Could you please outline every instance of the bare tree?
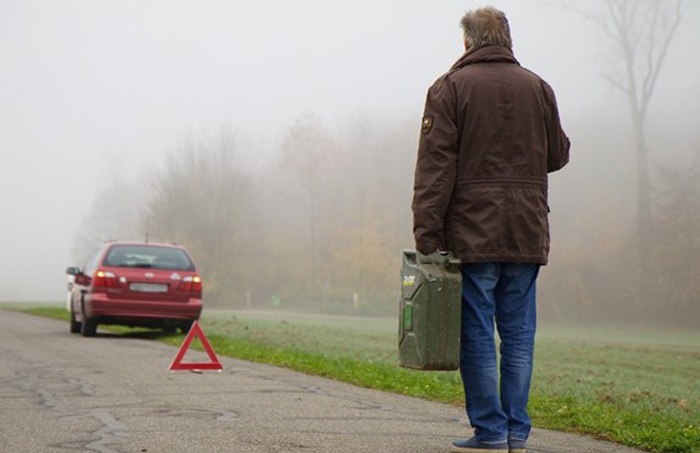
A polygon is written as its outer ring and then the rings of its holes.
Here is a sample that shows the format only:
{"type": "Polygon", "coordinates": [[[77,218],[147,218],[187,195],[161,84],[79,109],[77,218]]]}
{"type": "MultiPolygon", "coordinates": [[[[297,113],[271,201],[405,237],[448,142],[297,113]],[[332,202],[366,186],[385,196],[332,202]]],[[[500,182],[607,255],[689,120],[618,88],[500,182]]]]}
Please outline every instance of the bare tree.
{"type": "Polygon", "coordinates": [[[294,175],[304,195],[308,222],[310,271],[312,276],[311,283],[316,287],[319,283],[319,266],[322,234],[321,227],[324,214],[324,192],[327,186],[328,168],[338,147],[336,142],[329,132],[315,115],[307,114],[301,118],[297,119],[285,136],[281,148],[281,165],[294,175]]]}
{"type": "Polygon", "coordinates": [[[329,132],[317,117],[308,115],[298,119],[289,129],[279,148],[275,166],[260,177],[267,183],[260,189],[267,192],[265,207],[267,215],[265,253],[269,257],[265,270],[275,269],[267,285],[287,304],[308,306],[318,303],[326,309],[343,310],[348,308],[390,313],[395,304],[396,269],[393,265],[399,258],[400,250],[412,244],[410,202],[413,167],[415,160],[416,124],[383,122],[364,117],[340,125],[336,133],[329,132]]]}
{"type": "Polygon", "coordinates": [[[670,320],[677,324],[697,323],[700,316],[700,310],[697,306],[697,295],[700,290],[700,221],[700,188],[697,183],[700,173],[700,147],[694,146],[692,159],[675,167],[659,166],[658,171],[662,188],[657,193],[659,199],[657,203],[660,214],[658,224],[654,251],[655,289],[663,303],[659,306],[661,314],[677,318],[670,320]]]}
{"type": "Polygon", "coordinates": [[[651,250],[650,239],[653,227],[653,218],[651,200],[651,187],[649,169],[649,153],[646,137],[646,121],[651,101],[665,60],[681,19],[682,0],[605,0],[605,13],[601,21],[606,34],[614,44],[615,53],[619,58],[619,65],[616,71],[606,76],[607,80],[625,95],[631,116],[635,150],[637,158],[637,179],[638,201],[637,209],[640,250],[640,257],[643,263],[648,260],[651,250]]]}
{"type": "Polygon", "coordinates": [[[176,150],[170,154],[166,167],[157,178],[149,209],[151,236],[156,240],[177,242],[187,246],[200,266],[206,281],[206,291],[209,300],[219,302],[228,301],[236,295],[244,292],[243,281],[249,278],[249,266],[245,258],[252,255],[255,244],[253,237],[255,213],[250,180],[240,167],[237,160],[238,148],[234,137],[229,131],[223,130],[216,139],[190,137],[180,142],[176,150]]]}

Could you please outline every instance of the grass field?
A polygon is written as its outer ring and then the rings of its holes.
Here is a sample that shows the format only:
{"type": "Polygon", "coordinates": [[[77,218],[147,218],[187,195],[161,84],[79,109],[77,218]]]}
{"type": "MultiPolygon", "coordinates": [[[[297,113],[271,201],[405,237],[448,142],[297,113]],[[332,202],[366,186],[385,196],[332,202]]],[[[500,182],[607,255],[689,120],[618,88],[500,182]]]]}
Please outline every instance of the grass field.
{"type": "MultiPolygon", "coordinates": [[[[624,329],[591,329],[552,327],[543,326],[538,335],[530,412],[536,427],[592,434],[598,437],[654,452],[683,453],[700,453],[700,331],[659,331],[624,329]]],[[[359,385],[459,405],[463,404],[461,382],[457,372],[419,372],[402,369],[396,366],[397,325],[394,319],[373,319],[269,312],[226,312],[208,311],[200,322],[217,354],[270,363],[359,385]]],[[[34,308],[34,313],[67,319],[64,309],[34,308]]],[[[174,344],[182,342],[182,336],[162,336],[161,340],[174,344]]]]}

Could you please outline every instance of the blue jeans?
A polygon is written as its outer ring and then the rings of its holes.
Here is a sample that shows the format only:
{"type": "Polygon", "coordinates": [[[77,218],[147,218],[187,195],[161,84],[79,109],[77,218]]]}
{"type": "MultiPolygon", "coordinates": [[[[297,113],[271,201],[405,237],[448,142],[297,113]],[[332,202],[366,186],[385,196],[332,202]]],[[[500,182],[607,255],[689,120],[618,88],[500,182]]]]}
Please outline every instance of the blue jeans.
{"type": "Polygon", "coordinates": [[[527,440],[532,425],[527,410],[532,370],[536,324],[536,281],[540,265],[524,263],[476,263],[462,265],[462,320],[460,370],[464,386],[467,412],[471,424],[475,429],[475,438],[481,442],[499,442],[508,438],[527,440]],[[494,333],[494,321],[501,341],[500,386],[494,333]]]}

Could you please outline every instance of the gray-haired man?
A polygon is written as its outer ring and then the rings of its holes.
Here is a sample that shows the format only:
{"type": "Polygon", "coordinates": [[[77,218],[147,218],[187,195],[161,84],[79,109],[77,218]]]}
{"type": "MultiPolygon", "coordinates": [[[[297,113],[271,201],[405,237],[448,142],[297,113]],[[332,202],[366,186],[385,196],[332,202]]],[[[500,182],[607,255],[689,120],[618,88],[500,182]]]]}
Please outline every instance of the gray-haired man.
{"type": "Polygon", "coordinates": [[[464,385],[467,413],[474,430],[474,437],[452,443],[452,452],[471,453],[502,451],[524,453],[531,426],[527,406],[532,369],[536,322],[535,289],[539,267],[547,263],[549,248],[548,203],[548,173],[559,169],[568,163],[570,142],[561,127],[554,92],[548,84],[535,74],[521,67],[513,55],[509,24],[501,11],[488,7],[468,12],[462,19],[466,52],[449,71],[435,82],[428,92],[422,124],[415,177],[413,206],[416,247],[423,255],[442,250],[452,251],[462,262],[462,325],[460,369],[464,385]],[[501,341],[500,384],[494,337],[494,322],[501,341]]]}

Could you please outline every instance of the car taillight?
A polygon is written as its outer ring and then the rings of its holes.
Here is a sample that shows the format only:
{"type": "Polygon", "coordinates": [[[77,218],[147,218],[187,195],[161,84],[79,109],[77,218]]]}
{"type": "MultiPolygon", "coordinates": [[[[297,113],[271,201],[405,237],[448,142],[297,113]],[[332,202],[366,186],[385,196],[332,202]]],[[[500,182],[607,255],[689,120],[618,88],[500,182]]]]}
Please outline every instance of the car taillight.
{"type": "Polygon", "coordinates": [[[112,288],[119,287],[119,283],[117,278],[115,274],[111,272],[101,270],[97,270],[94,275],[93,280],[93,287],[99,287],[112,288]]]}
{"type": "Polygon", "coordinates": [[[181,283],[178,288],[179,291],[194,292],[202,292],[202,282],[200,276],[194,275],[196,276],[187,276],[183,278],[181,283]]]}

